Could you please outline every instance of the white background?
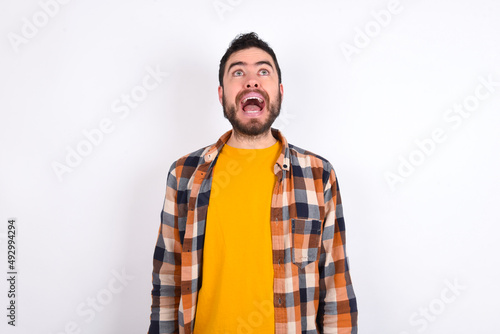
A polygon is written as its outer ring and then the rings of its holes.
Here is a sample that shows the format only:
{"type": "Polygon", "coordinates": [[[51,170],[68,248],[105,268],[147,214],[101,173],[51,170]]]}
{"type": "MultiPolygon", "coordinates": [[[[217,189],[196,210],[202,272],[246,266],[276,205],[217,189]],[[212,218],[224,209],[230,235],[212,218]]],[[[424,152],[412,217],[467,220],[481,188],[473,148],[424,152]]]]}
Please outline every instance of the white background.
{"type": "Polygon", "coordinates": [[[403,0],[392,8],[389,1],[248,1],[244,0],[198,1],[69,1],[47,17],[38,1],[1,0],[0,17],[0,215],[1,267],[6,270],[7,219],[14,216],[18,221],[18,245],[17,327],[7,326],[7,280],[0,281],[1,333],[146,333],[149,324],[152,257],[158,230],[168,168],[180,156],[216,141],[231,126],[223,117],[217,96],[218,64],[230,41],[240,32],[256,31],[276,52],[283,73],[284,95],[282,116],[275,122],[290,142],[324,156],[334,165],[340,182],[346,220],[348,252],[359,311],[359,332],[364,334],[453,333],[496,333],[500,274],[498,267],[499,144],[500,60],[500,2],[491,0],[403,0]],[[138,93],[149,68],[169,73],[128,115],[115,112],[123,94],[138,93]],[[68,153],[79,148],[88,154],[59,178],[52,165],[66,163],[68,153]],[[113,127],[89,148],[84,132],[97,128],[107,118],[113,127]],[[446,111],[466,101],[472,110],[466,119],[446,111]],[[388,11],[388,6],[397,12],[377,23],[373,12],[388,11]],[[475,98],[476,88],[487,78],[496,84],[478,89],[483,99],[475,98]],[[442,131],[440,143],[429,144],[433,131],[442,131]],[[386,175],[398,175],[398,168],[405,175],[391,185],[386,175]],[[349,44],[358,51],[349,55],[341,50],[349,44]],[[415,142],[426,141],[426,155],[415,142]],[[30,30],[25,27],[35,21],[40,27],[30,30]],[[118,272],[126,276],[121,283],[115,279],[118,272]]]}

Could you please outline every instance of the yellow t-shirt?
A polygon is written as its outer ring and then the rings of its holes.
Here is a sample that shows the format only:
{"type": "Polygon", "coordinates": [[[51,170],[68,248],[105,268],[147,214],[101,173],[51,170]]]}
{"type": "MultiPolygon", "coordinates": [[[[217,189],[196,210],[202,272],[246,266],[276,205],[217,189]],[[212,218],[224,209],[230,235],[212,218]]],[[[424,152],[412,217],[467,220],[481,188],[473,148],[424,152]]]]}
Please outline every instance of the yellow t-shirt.
{"type": "Polygon", "coordinates": [[[276,177],[273,170],[281,149],[280,141],[270,147],[263,149],[239,149],[225,145],[220,153],[214,168],[211,194],[208,209],[203,253],[202,286],[199,292],[195,322],[195,334],[257,333],[262,334],[274,333],[273,278],[273,267],[270,216],[272,195],[276,177]]]}

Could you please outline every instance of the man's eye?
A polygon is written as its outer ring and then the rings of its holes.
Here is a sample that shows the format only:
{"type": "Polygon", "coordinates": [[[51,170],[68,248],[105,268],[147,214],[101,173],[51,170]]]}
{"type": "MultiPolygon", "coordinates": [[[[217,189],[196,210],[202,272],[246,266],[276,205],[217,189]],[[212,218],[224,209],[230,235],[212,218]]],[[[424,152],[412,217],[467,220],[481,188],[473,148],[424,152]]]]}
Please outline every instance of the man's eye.
{"type": "Polygon", "coordinates": [[[262,69],[260,72],[261,75],[269,75],[269,71],[265,69],[262,69]]]}
{"type": "Polygon", "coordinates": [[[242,76],[243,75],[243,71],[239,70],[236,71],[232,74],[235,76],[242,76]]]}

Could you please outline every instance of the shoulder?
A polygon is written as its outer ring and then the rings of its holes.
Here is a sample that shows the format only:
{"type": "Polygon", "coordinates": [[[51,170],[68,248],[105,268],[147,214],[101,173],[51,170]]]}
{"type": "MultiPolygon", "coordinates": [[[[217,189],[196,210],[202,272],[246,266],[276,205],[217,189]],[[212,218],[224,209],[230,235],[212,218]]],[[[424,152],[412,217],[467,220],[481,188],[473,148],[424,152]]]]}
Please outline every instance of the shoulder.
{"type": "Polygon", "coordinates": [[[290,162],[292,169],[292,173],[295,175],[311,175],[315,179],[321,179],[324,186],[326,186],[332,179],[336,179],[334,168],[328,160],[322,156],[294,145],[292,144],[288,144],[289,148],[290,162]]]}
{"type": "Polygon", "coordinates": [[[292,176],[295,178],[310,178],[321,183],[324,191],[329,191],[330,195],[332,190],[338,190],[338,182],[335,170],[332,165],[328,160],[317,154],[288,143],[290,150],[290,163],[292,171],[292,176]]]}
{"type": "Polygon", "coordinates": [[[321,156],[308,150],[304,149],[292,144],[288,144],[290,152],[290,157],[292,166],[309,167],[322,168],[328,171],[334,170],[331,164],[328,160],[321,156]]]}

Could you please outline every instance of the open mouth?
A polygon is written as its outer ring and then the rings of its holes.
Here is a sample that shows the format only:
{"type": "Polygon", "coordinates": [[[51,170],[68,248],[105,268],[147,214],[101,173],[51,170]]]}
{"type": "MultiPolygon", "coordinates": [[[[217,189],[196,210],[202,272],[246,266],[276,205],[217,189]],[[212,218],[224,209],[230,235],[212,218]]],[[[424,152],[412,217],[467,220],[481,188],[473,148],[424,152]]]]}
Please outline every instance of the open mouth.
{"type": "Polygon", "coordinates": [[[258,94],[247,94],[249,95],[243,97],[241,101],[241,107],[244,112],[249,113],[257,113],[263,110],[265,103],[264,98],[258,94]]]}

